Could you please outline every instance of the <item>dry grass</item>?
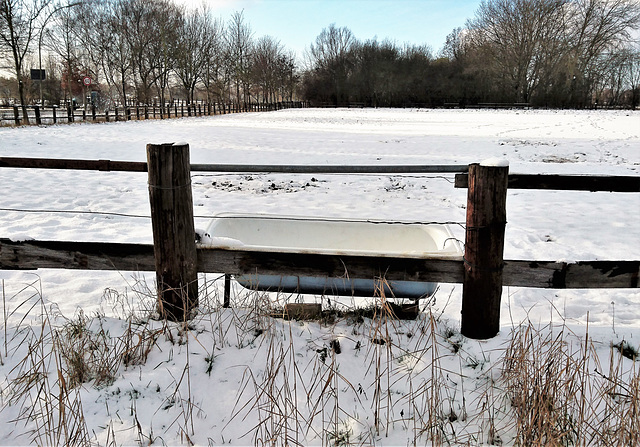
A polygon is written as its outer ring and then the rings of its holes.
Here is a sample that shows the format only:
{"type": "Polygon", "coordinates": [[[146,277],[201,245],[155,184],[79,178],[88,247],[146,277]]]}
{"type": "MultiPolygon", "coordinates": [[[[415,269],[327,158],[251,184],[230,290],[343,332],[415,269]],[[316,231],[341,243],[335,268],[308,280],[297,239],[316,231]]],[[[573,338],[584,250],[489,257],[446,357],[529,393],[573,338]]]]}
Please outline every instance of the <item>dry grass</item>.
{"type": "MultiPolygon", "coordinates": [[[[222,431],[244,427],[243,436],[233,441],[257,445],[381,445],[399,440],[407,445],[640,445],[640,378],[634,345],[624,341],[604,347],[590,337],[588,325],[580,335],[563,325],[540,327],[528,322],[513,328],[504,345],[485,353],[478,343],[464,338],[426,304],[416,320],[398,321],[380,283],[374,306],[348,311],[329,308],[317,322],[288,321],[272,317],[292,296],[234,291],[232,309],[222,309],[215,277],[201,286],[206,293],[196,320],[178,324],[154,320],[153,289],[141,280],[133,284],[135,299],[107,288],[102,305],[122,320],[122,331],[116,334],[106,330],[104,313],[88,316],[80,311],[70,320],[46,307],[37,280],[9,298],[3,295],[4,337],[1,361],[10,370],[1,394],[4,406],[17,430],[24,428],[24,441],[41,445],[65,444],[80,445],[96,444],[96,436],[89,433],[83,411],[81,387],[108,390],[117,376],[130,369],[141,368],[154,356],[168,356],[178,367],[171,369],[161,408],[176,416],[161,434],[144,425],[134,398],[131,404],[132,423],[139,444],[163,443],[167,432],[177,433],[182,444],[217,443],[198,431],[198,415],[205,412],[193,391],[193,352],[203,352],[196,362],[204,361],[207,374],[215,381],[217,358],[221,353],[249,349],[255,355],[253,363],[232,365],[237,377],[235,403],[222,431]],[[181,348],[182,358],[174,358],[173,347],[181,348]],[[134,308],[133,302],[148,303],[134,308]]],[[[107,445],[118,445],[114,414],[106,409],[112,420],[105,428],[107,445]]]]}
{"type": "Polygon", "coordinates": [[[640,379],[639,370],[635,362],[628,360],[611,344],[608,365],[602,365],[596,347],[588,334],[588,325],[584,336],[579,337],[564,326],[557,328],[549,327],[537,329],[530,323],[514,330],[501,363],[502,372],[501,377],[502,392],[500,398],[505,400],[504,430],[512,426],[515,432],[514,443],[518,445],[638,445],[640,441],[640,416],[639,412],[640,396],[638,385],[640,379]]]}

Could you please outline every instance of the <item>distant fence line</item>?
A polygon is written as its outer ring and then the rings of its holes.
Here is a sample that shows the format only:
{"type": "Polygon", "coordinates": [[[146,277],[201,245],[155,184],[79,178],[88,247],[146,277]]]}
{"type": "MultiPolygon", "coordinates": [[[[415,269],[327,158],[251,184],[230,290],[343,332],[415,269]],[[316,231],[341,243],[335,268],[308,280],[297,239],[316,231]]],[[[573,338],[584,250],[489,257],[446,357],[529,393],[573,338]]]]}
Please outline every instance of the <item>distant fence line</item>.
{"type": "MultiPolygon", "coordinates": [[[[220,102],[208,103],[201,102],[189,104],[175,102],[167,105],[140,105],[116,106],[112,108],[102,110],[93,105],[82,108],[70,106],[28,106],[27,111],[30,124],[37,124],[35,125],[81,122],[103,122],[158,119],[166,119],[186,117],[207,116],[236,113],[273,111],[294,108],[307,108],[309,103],[302,101],[282,101],[273,103],[224,103],[220,102]]],[[[19,104],[7,107],[0,107],[0,125],[12,125],[19,126],[26,123],[22,108],[19,104]]]]}
{"type": "Polygon", "coordinates": [[[462,109],[466,108],[473,109],[519,109],[542,108],[533,106],[528,103],[476,103],[470,104],[463,102],[445,102],[440,104],[426,103],[419,103],[409,102],[393,105],[379,105],[362,102],[351,102],[337,105],[333,103],[321,102],[311,102],[312,107],[327,108],[402,108],[433,109],[441,108],[450,109],[462,109]]]}
{"type": "Polygon", "coordinates": [[[427,103],[418,103],[408,102],[394,105],[380,104],[374,104],[362,102],[350,102],[342,104],[338,104],[326,102],[310,102],[310,107],[325,108],[383,108],[406,109],[471,109],[510,110],[548,109],[559,110],[563,109],[592,110],[637,110],[633,107],[629,106],[614,106],[598,104],[595,103],[591,105],[579,108],[563,107],[551,107],[541,104],[502,102],[470,103],[461,102],[427,103]]]}

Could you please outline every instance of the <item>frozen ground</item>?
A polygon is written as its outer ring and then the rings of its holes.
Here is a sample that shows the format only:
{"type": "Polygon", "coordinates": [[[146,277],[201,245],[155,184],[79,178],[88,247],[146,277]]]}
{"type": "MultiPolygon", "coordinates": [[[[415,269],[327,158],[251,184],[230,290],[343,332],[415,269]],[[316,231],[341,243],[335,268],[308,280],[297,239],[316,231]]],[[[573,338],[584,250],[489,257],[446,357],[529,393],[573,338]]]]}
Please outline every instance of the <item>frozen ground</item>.
{"type": "MultiPolygon", "coordinates": [[[[467,164],[493,157],[508,159],[511,173],[542,173],[640,175],[640,113],[624,111],[548,111],[299,109],[286,111],[158,121],[0,129],[0,156],[40,157],[145,161],[146,143],[189,142],[193,163],[313,164],[467,164]]],[[[205,228],[210,217],[220,212],[259,212],[314,216],[452,222],[455,236],[464,239],[466,191],[453,188],[451,175],[249,175],[193,173],[193,190],[196,227],[205,228]]],[[[0,237],[150,243],[151,235],[146,174],[10,169],[0,168],[0,237]]],[[[537,191],[515,191],[508,193],[505,259],[572,260],[638,259],[640,244],[640,198],[639,194],[537,191]]],[[[141,440],[130,413],[138,416],[142,432],[158,436],[157,443],[187,443],[188,423],[174,421],[186,413],[176,413],[177,403],[164,409],[167,389],[181,386],[184,365],[159,378],[156,371],[170,369],[165,358],[168,351],[185,356],[189,348],[167,347],[165,342],[146,367],[122,368],[115,383],[100,390],[86,383],[81,393],[92,440],[103,444],[113,440],[125,444],[141,440]],[[113,397],[116,389],[129,393],[127,399],[113,397]],[[163,391],[158,399],[150,389],[163,391]]],[[[202,326],[199,338],[185,346],[203,345],[199,356],[221,356],[211,376],[193,368],[190,385],[198,406],[191,420],[196,444],[253,444],[255,438],[239,436],[259,426],[260,417],[248,410],[230,422],[229,415],[250,370],[257,381],[272,353],[257,336],[233,335],[233,342],[207,338],[226,321],[238,320],[236,313],[223,312],[202,326]]],[[[602,346],[623,338],[637,345],[640,337],[640,294],[637,290],[543,290],[508,288],[503,292],[502,332],[494,342],[463,341],[473,355],[502,346],[511,328],[526,320],[541,324],[562,321],[584,335],[587,319],[602,346]]],[[[0,271],[10,328],[26,313],[25,293],[35,292],[46,309],[53,306],[69,318],[80,309],[89,316],[101,313],[115,331],[122,330],[112,299],[126,294],[135,308],[144,297],[133,292],[146,276],[128,272],[98,272],[43,270],[36,272],[0,271]]],[[[390,431],[373,434],[363,412],[371,409],[372,389],[365,379],[367,368],[350,357],[334,355],[329,362],[339,362],[345,382],[366,388],[369,397],[340,415],[340,423],[355,411],[362,416],[351,437],[364,433],[361,442],[379,445],[411,445],[415,432],[398,422],[390,431]]],[[[346,341],[364,333],[342,322],[328,328],[309,323],[294,328],[290,344],[306,366],[334,336],[346,341]]],[[[461,286],[442,284],[432,305],[442,324],[455,329],[459,324],[461,286]]],[[[22,425],[9,422],[16,414],[16,405],[0,413],[0,443],[29,443],[29,436],[18,437],[22,425]]],[[[304,444],[328,442],[329,437],[320,429],[297,440],[304,444]]],[[[292,328],[286,322],[261,323],[288,337],[292,328]]],[[[220,290],[214,275],[208,275],[212,297],[220,290]]],[[[7,384],[13,373],[4,367],[0,374],[7,384]]]]}

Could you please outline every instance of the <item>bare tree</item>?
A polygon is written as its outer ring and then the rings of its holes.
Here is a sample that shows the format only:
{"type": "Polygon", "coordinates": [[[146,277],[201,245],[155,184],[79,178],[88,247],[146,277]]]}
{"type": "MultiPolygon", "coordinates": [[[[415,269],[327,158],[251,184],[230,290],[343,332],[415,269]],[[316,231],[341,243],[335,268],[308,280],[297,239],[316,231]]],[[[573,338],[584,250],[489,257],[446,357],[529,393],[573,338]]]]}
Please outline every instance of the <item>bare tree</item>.
{"type": "Polygon", "coordinates": [[[221,20],[209,18],[206,24],[206,32],[208,44],[203,50],[206,51],[205,58],[205,64],[202,75],[202,82],[204,86],[208,103],[214,97],[219,100],[222,97],[224,85],[223,80],[223,66],[225,62],[225,54],[223,30],[224,26],[221,20]]]}
{"type": "Polygon", "coordinates": [[[46,38],[45,43],[45,47],[60,58],[63,66],[63,78],[66,74],[65,91],[68,98],[73,97],[71,85],[73,85],[70,78],[72,73],[81,65],[81,59],[83,50],[78,33],[78,15],[73,9],[74,3],[68,3],[70,4],[58,6],[52,13],[52,26],[43,31],[46,38]]]}
{"type": "Polygon", "coordinates": [[[195,93],[195,89],[198,83],[202,79],[209,51],[210,42],[208,38],[208,33],[211,28],[212,19],[209,10],[204,6],[200,9],[186,11],[183,16],[177,43],[175,62],[175,72],[184,87],[189,102],[193,102],[195,93]]]}
{"type": "Polygon", "coordinates": [[[257,41],[254,47],[252,62],[252,76],[255,82],[262,90],[263,102],[271,101],[275,103],[276,93],[280,83],[280,65],[284,56],[283,52],[283,48],[279,41],[270,36],[264,36],[257,41]]]}
{"type": "Polygon", "coordinates": [[[635,47],[631,48],[627,64],[628,70],[628,79],[630,91],[630,105],[635,110],[640,104],[640,41],[635,47]]]}
{"type": "Polygon", "coordinates": [[[151,66],[154,82],[159,98],[162,116],[165,112],[165,106],[167,101],[166,96],[167,89],[169,88],[172,71],[175,65],[178,36],[180,29],[181,17],[182,11],[172,3],[167,1],[162,1],[156,6],[155,17],[162,25],[157,27],[156,33],[153,35],[152,52],[150,58],[152,61],[151,66]]]}
{"type": "Polygon", "coordinates": [[[158,29],[162,24],[158,22],[154,16],[156,1],[128,0],[122,4],[121,14],[126,21],[127,30],[123,35],[128,46],[131,60],[132,75],[135,87],[137,103],[148,103],[153,82],[152,72],[155,61],[153,56],[155,40],[158,29]]]}
{"type": "Polygon", "coordinates": [[[24,63],[38,30],[38,19],[49,4],[49,0],[0,0],[0,54],[9,58],[13,63],[13,68],[19,87],[19,96],[25,123],[29,123],[22,79],[24,75],[24,63]]]}
{"type": "Polygon", "coordinates": [[[549,75],[565,50],[564,39],[564,11],[568,0],[482,0],[474,18],[467,23],[476,45],[483,48],[499,74],[505,81],[507,90],[511,90],[513,100],[517,102],[528,102],[538,87],[549,75]]]}
{"type": "Polygon", "coordinates": [[[465,38],[466,30],[461,27],[458,27],[454,29],[447,35],[444,46],[440,52],[440,56],[448,58],[450,60],[458,60],[463,57],[466,51],[465,38]]]}
{"type": "Polygon", "coordinates": [[[296,57],[294,51],[286,51],[279,57],[278,69],[279,87],[281,91],[281,96],[289,101],[293,101],[293,96],[300,79],[296,66],[296,57]]]}
{"type": "Polygon", "coordinates": [[[250,72],[250,61],[253,43],[253,34],[249,25],[245,21],[243,12],[235,12],[232,16],[230,21],[227,25],[226,35],[229,67],[235,85],[237,102],[242,102],[241,89],[245,102],[249,94],[250,72]]]}
{"type": "Polygon", "coordinates": [[[95,65],[99,66],[109,87],[114,90],[114,100],[118,99],[123,104],[127,104],[127,99],[130,86],[133,80],[133,61],[130,46],[126,36],[130,31],[130,23],[126,14],[126,4],[128,0],[105,0],[91,5],[84,5],[80,14],[83,19],[83,39],[87,53],[95,65]]]}
{"type": "Polygon", "coordinates": [[[315,44],[311,44],[310,49],[310,53],[312,64],[315,68],[326,71],[331,79],[335,93],[333,100],[334,104],[339,104],[347,102],[348,94],[346,88],[346,81],[348,74],[350,61],[348,55],[354,44],[356,44],[356,40],[352,32],[347,27],[338,28],[334,24],[330,24],[328,28],[323,29],[321,33],[317,36],[315,44]]]}
{"type": "Polygon", "coordinates": [[[324,28],[316,38],[315,45],[311,44],[310,49],[310,53],[313,59],[313,62],[316,67],[326,66],[331,63],[345,58],[354,43],[357,43],[352,31],[345,27],[338,28],[333,22],[328,28],[324,28]]]}
{"type": "Polygon", "coordinates": [[[577,89],[582,96],[582,101],[589,102],[594,90],[604,75],[603,70],[603,61],[607,59],[609,53],[613,52],[618,48],[628,45],[630,37],[630,32],[640,26],[640,3],[636,0],[573,0],[567,16],[568,32],[572,49],[573,61],[572,66],[574,70],[572,75],[578,85],[577,89]]]}
{"type": "MultiPolygon", "coordinates": [[[[136,85],[137,101],[148,104],[152,101],[152,87],[160,85],[161,92],[166,88],[168,80],[169,66],[175,60],[176,44],[179,35],[180,21],[180,9],[171,0],[128,0],[124,5],[124,12],[128,22],[128,29],[125,37],[130,49],[134,79],[136,85]]],[[[159,96],[165,96],[162,92],[159,96]]]]}

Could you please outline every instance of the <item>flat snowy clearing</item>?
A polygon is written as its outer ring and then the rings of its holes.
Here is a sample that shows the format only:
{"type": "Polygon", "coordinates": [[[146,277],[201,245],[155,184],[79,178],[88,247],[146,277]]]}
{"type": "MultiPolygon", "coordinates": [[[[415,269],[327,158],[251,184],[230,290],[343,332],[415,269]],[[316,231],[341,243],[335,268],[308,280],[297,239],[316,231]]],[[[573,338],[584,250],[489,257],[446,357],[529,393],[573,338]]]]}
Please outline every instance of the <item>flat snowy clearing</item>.
{"type": "MultiPolygon", "coordinates": [[[[108,385],[83,384],[80,394],[90,440],[101,444],[142,442],[246,445],[267,439],[277,431],[267,414],[300,411],[299,420],[309,420],[293,402],[317,399],[324,411],[290,439],[306,445],[336,442],[348,432],[349,442],[380,445],[424,444],[428,436],[416,428],[419,406],[410,400],[410,386],[424,386],[432,355],[408,357],[368,343],[376,326],[369,320],[356,324],[288,323],[242,310],[213,312],[176,338],[191,340],[183,345],[161,335],[145,364],[122,366],[108,385]],[[290,373],[302,380],[279,394],[285,403],[276,409],[250,400],[246,395],[261,392],[266,376],[290,373]],[[371,356],[384,359],[409,375],[400,375],[390,366],[386,391],[393,397],[376,400],[374,385],[371,356]],[[342,340],[342,355],[335,354],[329,344],[332,339],[342,340]],[[301,368],[284,373],[272,362],[289,358],[285,368],[301,368]],[[311,376],[325,382],[318,388],[307,382],[311,376]],[[321,396],[324,385],[334,392],[321,396]]],[[[146,143],[188,142],[193,163],[303,164],[469,164],[491,158],[508,159],[511,173],[640,175],[640,113],[625,111],[553,111],[294,109],[284,111],[156,121],[0,129],[0,156],[146,161],[146,143]]],[[[464,240],[466,191],[453,188],[453,175],[352,175],[218,174],[192,173],[196,228],[206,228],[211,217],[221,212],[258,213],[433,222],[457,222],[451,228],[458,239],[464,240]]],[[[0,168],[0,238],[152,243],[146,174],[14,169],[0,168]]],[[[81,310],[88,316],[102,315],[90,322],[92,332],[101,324],[113,333],[127,329],[123,307],[150,307],[143,283],[153,288],[154,273],[42,270],[35,272],[1,271],[8,333],[0,334],[2,395],[6,409],[0,413],[0,444],[30,443],[34,422],[11,422],[20,415],[20,405],[8,402],[10,385],[18,370],[11,370],[26,354],[11,329],[40,323],[45,308],[57,326],[81,310]]],[[[640,194],[518,190],[508,193],[505,258],[541,260],[637,260],[640,246],[640,194]]],[[[459,340],[467,357],[496,363],[515,326],[527,321],[542,325],[562,323],[584,339],[588,318],[590,334],[607,357],[610,344],[626,340],[637,348],[640,340],[640,292],[636,290],[544,290],[504,288],[501,335],[489,342],[459,340]]],[[[430,308],[440,327],[458,329],[462,286],[442,283],[430,308]]],[[[425,316],[417,322],[398,323],[390,337],[402,352],[425,353],[434,340],[427,335],[430,319],[425,316]],[[424,334],[412,340],[406,334],[424,334]]],[[[469,382],[446,402],[460,414],[464,393],[481,386],[490,367],[468,370],[456,358],[443,360],[442,373],[452,368],[469,382]]],[[[483,423],[468,421],[453,431],[469,431],[468,439],[488,443],[483,423]]],[[[207,275],[208,306],[216,308],[222,285],[215,275],[207,275]]],[[[236,288],[238,304],[266,300],[236,288]]],[[[149,331],[163,331],[160,322],[150,322],[149,331]]],[[[353,301],[342,299],[340,306],[353,307],[353,301]]],[[[508,443],[510,429],[504,428],[503,441],[508,443]]]]}

